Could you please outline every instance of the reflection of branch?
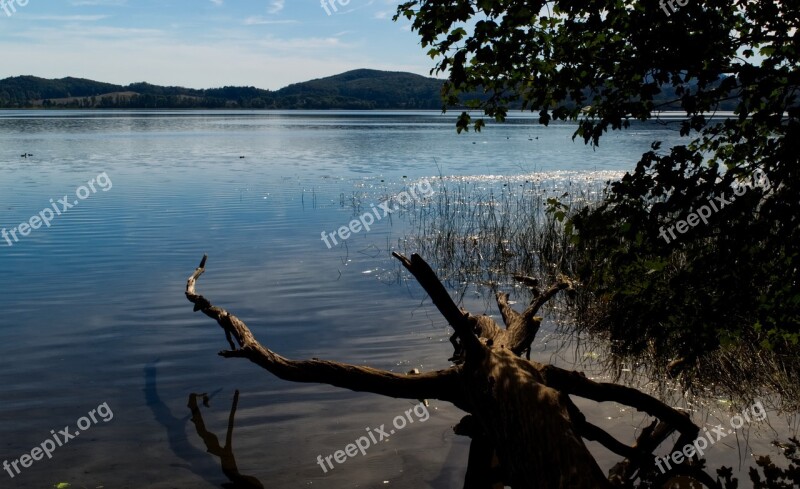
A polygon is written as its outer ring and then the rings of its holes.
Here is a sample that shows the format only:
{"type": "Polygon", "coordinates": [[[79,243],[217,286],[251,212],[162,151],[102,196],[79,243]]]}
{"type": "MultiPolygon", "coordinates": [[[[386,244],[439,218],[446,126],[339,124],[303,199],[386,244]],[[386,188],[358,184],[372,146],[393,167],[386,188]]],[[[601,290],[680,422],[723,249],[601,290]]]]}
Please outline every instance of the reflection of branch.
{"type": "MultiPolygon", "coordinates": [[[[157,367],[159,360],[155,360],[144,367],[144,377],[145,385],[144,392],[146,404],[153,414],[155,421],[164,428],[167,438],[169,447],[174,456],[180,459],[185,463],[175,465],[190,471],[199,477],[211,483],[214,482],[207,478],[207,473],[197,469],[195,461],[204,454],[201,450],[190,443],[186,431],[186,424],[189,419],[188,415],[179,418],[173,414],[158,392],[158,377],[157,367]]],[[[216,392],[208,396],[213,397],[216,392]]]]}
{"type": "Polygon", "coordinates": [[[243,475],[239,472],[233,452],[232,442],[235,413],[238,405],[239,391],[236,389],[230,412],[225,443],[224,447],[220,445],[218,437],[206,429],[197,400],[198,395],[202,397],[204,405],[208,406],[208,397],[204,394],[190,394],[188,404],[192,414],[191,420],[194,424],[198,434],[202,439],[207,449],[207,452],[220,458],[223,472],[231,482],[227,487],[238,489],[265,489],[258,479],[252,476],[243,475]]]}

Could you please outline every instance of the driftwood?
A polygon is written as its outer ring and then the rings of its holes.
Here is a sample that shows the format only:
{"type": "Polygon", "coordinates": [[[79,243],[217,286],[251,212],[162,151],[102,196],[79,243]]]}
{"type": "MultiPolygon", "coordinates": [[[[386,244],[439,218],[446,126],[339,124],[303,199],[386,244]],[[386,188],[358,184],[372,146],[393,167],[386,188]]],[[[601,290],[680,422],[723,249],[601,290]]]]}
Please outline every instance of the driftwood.
{"type": "MultiPolygon", "coordinates": [[[[500,348],[506,348],[516,355],[526,354],[526,358],[530,360],[530,347],[539,329],[543,318],[536,315],[543,305],[560,291],[572,287],[572,282],[565,277],[559,277],[558,283],[550,288],[543,294],[538,293],[537,288],[533,299],[527,309],[521,314],[514,310],[508,303],[509,294],[501,292],[496,293],[496,301],[506,327],[502,328],[491,318],[484,315],[471,317],[473,333],[486,341],[488,346],[499,345],[500,348]]],[[[465,358],[465,351],[460,342],[457,330],[450,338],[450,342],[454,345],[455,351],[451,360],[461,364],[465,358]]],[[[524,283],[533,279],[522,277],[524,283]]],[[[402,261],[401,255],[395,255],[402,261]]],[[[520,275],[515,277],[520,281],[520,275]]]]}
{"type": "Polygon", "coordinates": [[[205,271],[206,256],[187,281],[185,297],[199,310],[219,323],[231,348],[218,353],[225,358],[245,358],[284,380],[328,384],[356,391],[369,392],[396,398],[417,399],[436,399],[451,403],[470,414],[456,428],[457,433],[473,437],[465,488],[488,489],[505,485],[514,488],[607,488],[625,485],[641,471],[652,470],[654,449],[676,429],[681,435],[679,441],[694,439],[699,429],[688,417],[647,394],[625,386],[591,381],[580,373],[520,358],[529,349],[541,322],[536,313],[551,297],[572,285],[565,277],[541,294],[536,294],[530,306],[521,314],[509,307],[507,294],[497,294],[497,301],[506,327],[502,328],[488,316],[474,316],[458,308],[429,265],[416,254],[409,257],[393,254],[417,280],[455,331],[456,352],[460,361],[452,368],[415,375],[400,374],[372,368],[322,360],[290,360],[261,345],[243,321],[207,300],[195,290],[196,281],[205,271]],[[600,402],[613,401],[633,407],[657,418],[653,426],[642,435],[634,446],[625,445],[587,420],[570,399],[571,394],[600,402]],[[597,441],[626,459],[606,477],[584,444],[584,439],[597,441]]]}

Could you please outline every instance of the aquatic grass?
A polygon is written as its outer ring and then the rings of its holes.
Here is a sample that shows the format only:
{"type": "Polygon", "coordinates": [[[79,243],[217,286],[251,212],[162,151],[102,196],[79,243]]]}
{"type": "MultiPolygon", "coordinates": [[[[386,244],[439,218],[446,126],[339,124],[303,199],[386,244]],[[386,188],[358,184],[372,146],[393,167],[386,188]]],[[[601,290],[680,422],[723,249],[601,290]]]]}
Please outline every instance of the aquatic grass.
{"type": "Polygon", "coordinates": [[[407,214],[410,233],[398,242],[398,248],[409,252],[414,251],[430,258],[438,267],[444,281],[451,285],[471,283],[493,286],[510,283],[511,275],[517,273],[553,278],[557,272],[569,274],[574,271],[574,246],[563,222],[547,211],[549,199],[557,199],[566,206],[566,213],[600,201],[604,194],[604,183],[613,173],[590,174],[573,172],[556,172],[509,177],[484,176],[466,177],[439,177],[436,192],[432,198],[407,214]]]}
{"type": "MultiPolygon", "coordinates": [[[[439,177],[435,195],[408,208],[403,215],[407,222],[407,235],[397,241],[397,248],[404,253],[417,252],[428,259],[446,285],[462,297],[473,288],[488,299],[496,289],[510,292],[521,301],[529,300],[531,291],[519,285],[512,277],[516,274],[537,277],[542,287],[552,283],[559,273],[575,278],[579,263],[584,258],[574,242],[567,218],[585,207],[599,205],[606,196],[607,181],[620,177],[618,173],[606,172],[589,173],[555,172],[506,177],[496,176],[465,176],[439,177]]],[[[575,349],[572,356],[579,363],[599,369],[612,380],[637,386],[689,409],[696,409],[723,399],[735,406],[747,406],[760,397],[767,404],[789,410],[800,408],[800,387],[791,379],[800,369],[800,360],[760,349],[756,343],[739,342],[710,353],[682,373],[669,372],[672,360],[647,345],[654,340],[645,337],[611,341],[613,327],[604,313],[604,300],[579,285],[576,293],[551,302],[545,312],[556,324],[555,333],[564,339],[562,348],[575,349]],[[644,347],[635,352],[626,349],[622,343],[643,342],[644,347]]],[[[667,259],[677,265],[687,257],[675,253],[667,259]]]]}

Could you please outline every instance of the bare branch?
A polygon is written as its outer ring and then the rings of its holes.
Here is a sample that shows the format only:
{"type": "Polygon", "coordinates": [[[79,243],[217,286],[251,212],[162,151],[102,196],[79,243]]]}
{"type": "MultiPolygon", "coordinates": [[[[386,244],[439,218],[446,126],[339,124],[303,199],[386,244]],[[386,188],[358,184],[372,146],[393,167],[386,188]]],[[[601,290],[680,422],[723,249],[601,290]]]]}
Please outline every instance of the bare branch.
{"type": "Polygon", "coordinates": [[[322,360],[297,361],[288,359],[270,350],[259,343],[244,322],[224,309],[214,306],[204,297],[196,292],[195,283],[205,270],[206,255],[199,266],[187,281],[186,298],[195,305],[194,310],[199,311],[216,320],[224,330],[233,349],[219,352],[221,356],[228,358],[245,358],[267,370],[283,380],[307,383],[322,383],[361,392],[370,392],[396,398],[417,399],[437,399],[450,402],[465,409],[468,405],[465,396],[460,387],[459,377],[460,367],[415,375],[401,374],[367,367],[322,360]],[[235,338],[239,348],[234,345],[231,338],[235,338]]]}
{"type": "Polygon", "coordinates": [[[529,307],[525,311],[523,314],[526,318],[532,318],[536,315],[540,308],[560,291],[565,289],[572,288],[573,284],[571,280],[564,276],[560,276],[559,281],[533,300],[529,307]]]}
{"type": "Polygon", "coordinates": [[[496,295],[496,301],[507,330],[512,324],[522,320],[522,315],[512,308],[508,303],[509,295],[508,293],[498,292],[496,295]]]}
{"type": "Polygon", "coordinates": [[[411,259],[394,251],[392,255],[399,260],[403,265],[417,280],[430,297],[434,304],[443,316],[454,329],[456,334],[461,340],[468,352],[482,355],[486,352],[473,330],[473,325],[469,315],[458,308],[436,275],[427,263],[417,254],[412,254],[411,259]]]}
{"type": "Polygon", "coordinates": [[[551,365],[544,365],[532,362],[540,370],[545,384],[564,393],[579,396],[599,402],[613,401],[630,406],[647,413],[664,421],[675,428],[684,436],[694,439],[699,431],[699,427],[693,423],[687,415],[676,410],[655,398],[636,389],[616,384],[594,382],[578,372],[565,370],[551,365]]]}

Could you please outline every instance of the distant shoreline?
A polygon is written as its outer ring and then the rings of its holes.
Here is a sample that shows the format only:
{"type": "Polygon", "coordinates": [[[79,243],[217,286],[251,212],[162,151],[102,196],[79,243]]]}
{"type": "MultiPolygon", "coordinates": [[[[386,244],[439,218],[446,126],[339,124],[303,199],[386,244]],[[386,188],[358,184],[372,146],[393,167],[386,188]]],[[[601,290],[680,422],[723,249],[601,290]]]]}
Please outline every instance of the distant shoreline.
{"type": "MultiPolygon", "coordinates": [[[[358,69],[332,76],[289,85],[277,90],[260,89],[252,86],[233,86],[205,89],[153,85],[145,82],[120,85],[79,78],[46,79],[32,76],[11,77],[0,80],[0,110],[123,109],[174,110],[393,110],[403,111],[424,110],[441,110],[443,104],[441,96],[445,80],[418,75],[413,73],[358,69]]],[[[666,109],[676,109],[679,98],[671,87],[662,87],[662,91],[653,103],[666,109]]],[[[461,94],[462,106],[451,110],[466,110],[465,100],[487,100],[488,94],[472,92],[461,94]]],[[[730,100],[718,109],[731,110],[736,108],[738,101],[730,100]]],[[[510,105],[510,110],[517,110],[523,105],[519,102],[510,105]]]]}
{"type": "MultiPolygon", "coordinates": [[[[167,113],[171,112],[184,113],[198,112],[231,113],[302,113],[310,114],[317,113],[365,113],[382,114],[403,113],[411,114],[416,113],[428,113],[432,115],[441,115],[445,117],[456,117],[460,112],[465,111],[478,116],[483,115],[481,110],[470,109],[466,107],[450,107],[444,114],[441,109],[374,108],[370,109],[351,109],[329,108],[324,109],[304,108],[255,109],[251,108],[103,108],[99,107],[89,108],[55,107],[9,108],[0,107],[0,114],[11,112],[48,112],[52,113],[69,112],[103,112],[110,113],[114,112],[137,113],[167,113]]],[[[656,123],[657,119],[682,120],[687,116],[683,111],[662,111],[653,113],[653,119],[647,122],[656,123]]],[[[510,109],[506,115],[507,119],[539,119],[538,113],[528,110],[523,112],[517,109],[510,109]]],[[[736,116],[733,111],[715,111],[714,118],[727,118],[736,116]]]]}
{"type": "Polygon", "coordinates": [[[290,85],[278,90],[269,90],[248,86],[232,86],[204,89],[154,85],[146,82],[134,83],[125,86],[79,78],[46,79],[32,76],[18,76],[0,80],[0,108],[7,109],[266,109],[295,109],[306,110],[333,109],[345,110],[349,109],[368,110],[378,109],[397,110],[442,109],[441,92],[443,80],[409,73],[359,69],[333,76],[290,85]]]}

